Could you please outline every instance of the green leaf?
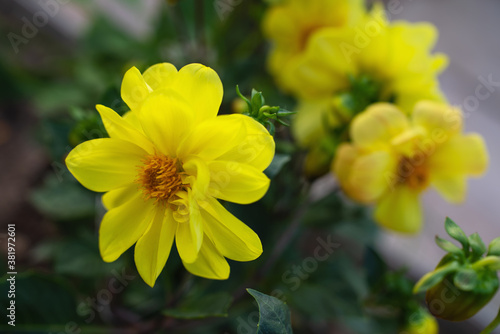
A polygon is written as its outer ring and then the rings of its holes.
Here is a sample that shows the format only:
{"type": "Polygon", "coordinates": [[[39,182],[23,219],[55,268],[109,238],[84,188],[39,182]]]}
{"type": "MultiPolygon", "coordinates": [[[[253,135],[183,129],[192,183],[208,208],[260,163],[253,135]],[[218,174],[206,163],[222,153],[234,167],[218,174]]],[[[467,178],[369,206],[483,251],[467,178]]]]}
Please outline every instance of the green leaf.
{"type": "Polygon", "coordinates": [[[65,176],[59,181],[57,174],[51,174],[44,179],[44,184],[39,188],[33,191],[30,197],[32,204],[41,212],[54,220],[65,221],[74,220],[93,216],[95,212],[95,195],[78,184],[69,174],[66,170],[64,170],[65,176]]]}
{"type": "Polygon", "coordinates": [[[436,269],[435,270],[424,275],[415,285],[413,289],[414,294],[426,291],[436,285],[443,280],[445,276],[452,272],[457,270],[461,266],[456,262],[450,262],[444,266],[436,269]]]}
{"type": "Polygon", "coordinates": [[[435,239],[436,244],[442,249],[446,251],[447,252],[457,254],[462,254],[463,252],[461,249],[449,241],[436,236],[435,239]]]}
{"type": "Polygon", "coordinates": [[[257,301],[259,308],[259,322],[256,334],[293,334],[291,326],[291,316],[290,311],[287,305],[275,297],[269,296],[253,289],[247,289],[248,293],[252,295],[257,301]]]}
{"type": "Polygon", "coordinates": [[[500,256],[500,237],[498,237],[496,238],[490,242],[487,255],[493,255],[500,256]]]}
{"type": "Polygon", "coordinates": [[[178,307],[165,310],[161,313],[165,315],[181,319],[198,319],[210,317],[227,317],[227,312],[232,300],[232,296],[226,292],[218,292],[198,298],[198,294],[186,300],[178,307]]]}
{"type": "Polygon", "coordinates": [[[271,163],[264,172],[269,178],[272,178],[276,176],[281,170],[286,163],[290,161],[291,157],[287,154],[275,154],[271,163]]]}
{"type": "Polygon", "coordinates": [[[470,247],[472,248],[472,251],[475,258],[477,258],[484,254],[486,251],[486,247],[484,243],[478,233],[473,233],[469,238],[470,247]]]}
{"type": "Polygon", "coordinates": [[[468,250],[469,246],[469,242],[467,237],[463,230],[452,220],[448,217],[446,217],[445,224],[445,229],[448,234],[454,239],[458,241],[463,245],[463,249],[464,249],[468,250]]]}
{"type": "Polygon", "coordinates": [[[455,274],[454,279],[454,285],[461,290],[466,291],[472,291],[476,286],[478,282],[478,279],[476,271],[472,269],[468,268],[465,268],[460,270],[455,274]]]}

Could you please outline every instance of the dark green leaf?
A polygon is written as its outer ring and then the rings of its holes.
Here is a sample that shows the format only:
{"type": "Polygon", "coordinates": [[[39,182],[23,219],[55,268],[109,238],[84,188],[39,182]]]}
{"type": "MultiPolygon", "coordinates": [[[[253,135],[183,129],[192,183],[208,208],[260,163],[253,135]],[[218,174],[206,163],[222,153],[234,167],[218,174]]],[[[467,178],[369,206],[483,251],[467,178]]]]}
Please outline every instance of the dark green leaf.
{"type": "Polygon", "coordinates": [[[275,297],[269,296],[253,289],[247,289],[248,293],[252,295],[256,300],[259,306],[259,323],[257,329],[257,334],[288,334],[292,333],[290,311],[287,305],[275,297]]]}
{"type": "Polygon", "coordinates": [[[468,249],[469,248],[469,244],[468,239],[466,235],[462,229],[452,220],[448,217],[446,217],[445,224],[445,229],[448,234],[453,238],[458,241],[462,244],[464,249],[468,249]]]}
{"type": "Polygon", "coordinates": [[[275,154],[275,155],[271,163],[268,167],[264,172],[269,178],[272,178],[276,176],[281,170],[286,163],[290,161],[291,157],[287,154],[275,154]]]}
{"type": "Polygon", "coordinates": [[[224,292],[220,292],[200,297],[197,295],[185,300],[181,305],[175,308],[164,310],[162,314],[181,319],[197,319],[209,317],[227,317],[227,312],[232,300],[232,296],[228,293],[224,292]]]}
{"type": "Polygon", "coordinates": [[[472,291],[476,286],[478,282],[478,279],[476,271],[472,269],[468,268],[465,268],[460,270],[455,274],[454,279],[454,285],[460,289],[464,291],[472,291]]]}
{"type": "Polygon", "coordinates": [[[49,175],[45,180],[43,186],[32,192],[31,196],[31,200],[35,207],[41,212],[53,219],[63,221],[77,219],[85,217],[93,217],[95,210],[95,195],[84,188],[74,181],[67,170],[62,170],[65,177],[59,180],[56,174],[49,175]]]}

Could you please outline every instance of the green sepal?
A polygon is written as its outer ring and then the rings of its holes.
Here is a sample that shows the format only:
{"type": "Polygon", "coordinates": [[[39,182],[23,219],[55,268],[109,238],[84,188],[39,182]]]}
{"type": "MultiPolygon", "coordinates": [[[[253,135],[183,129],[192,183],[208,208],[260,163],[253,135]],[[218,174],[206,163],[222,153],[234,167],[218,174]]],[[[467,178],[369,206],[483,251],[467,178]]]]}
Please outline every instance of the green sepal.
{"type": "Polygon", "coordinates": [[[422,292],[428,290],[439,283],[449,274],[457,270],[460,266],[459,262],[453,261],[441,267],[437,268],[433,271],[426,274],[416,283],[413,289],[414,294],[422,292]]]}
{"type": "Polygon", "coordinates": [[[471,247],[474,258],[478,258],[486,252],[486,247],[484,243],[478,233],[475,233],[469,236],[469,238],[470,247],[471,247]]]}
{"type": "Polygon", "coordinates": [[[471,265],[471,267],[475,269],[484,268],[491,271],[495,271],[500,270],[500,256],[490,255],[489,256],[482,258],[476,262],[471,265]]]}
{"type": "Polygon", "coordinates": [[[248,113],[251,113],[252,111],[252,105],[250,101],[244,96],[241,93],[238,85],[236,85],[236,89],[237,95],[247,103],[248,111],[248,113]]]}
{"type": "Polygon", "coordinates": [[[487,255],[493,255],[500,256],[500,237],[498,237],[496,238],[490,242],[487,255]]]}
{"type": "Polygon", "coordinates": [[[441,238],[436,235],[435,237],[435,241],[438,246],[445,251],[450,253],[457,254],[463,254],[463,250],[458,247],[451,242],[447,240],[441,238]]]}
{"type": "Polygon", "coordinates": [[[445,229],[448,234],[454,239],[460,242],[463,246],[464,251],[469,249],[469,241],[466,234],[465,233],[453,220],[448,217],[446,217],[445,224],[445,229]]]}
{"type": "Polygon", "coordinates": [[[470,268],[463,268],[458,271],[454,276],[453,281],[454,285],[461,290],[466,291],[471,291],[476,287],[478,280],[478,276],[475,270],[470,268]]]}
{"type": "Polygon", "coordinates": [[[251,100],[252,109],[253,111],[257,111],[265,104],[265,100],[263,96],[262,92],[259,92],[254,89],[252,89],[251,100]]]}

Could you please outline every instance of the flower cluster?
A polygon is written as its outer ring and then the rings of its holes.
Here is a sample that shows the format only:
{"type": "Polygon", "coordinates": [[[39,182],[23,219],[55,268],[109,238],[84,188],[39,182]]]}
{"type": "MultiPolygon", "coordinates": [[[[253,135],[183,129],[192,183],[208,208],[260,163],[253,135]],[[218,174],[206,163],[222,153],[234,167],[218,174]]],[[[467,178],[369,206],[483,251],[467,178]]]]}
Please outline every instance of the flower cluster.
{"type": "Polygon", "coordinates": [[[274,45],[269,60],[269,67],[279,86],[296,97],[298,101],[297,114],[292,125],[293,134],[298,143],[308,151],[303,168],[306,174],[314,177],[333,171],[346,193],[359,202],[376,204],[375,219],[383,226],[396,231],[415,233],[420,230],[422,218],[418,197],[431,184],[450,202],[460,202],[465,198],[466,176],[481,176],[487,168],[488,158],[486,147],[479,135],[461,135],[463,119],[459,111],[447,105],[436,76],[447,67],[447,56],[431,52],[437,40],[437,29],[430,23],[389,22],[382,5],[376,3],[370,11],[359,1],[314,0],[307,20],[298,20],[299,24],[289,23],[310,2],[303,0],[289,0],[274,6],[269,10],[264,23],[264,31],[274,45]],[[337,6],[335,18],[330,17],[329,6],[337,6]]]}

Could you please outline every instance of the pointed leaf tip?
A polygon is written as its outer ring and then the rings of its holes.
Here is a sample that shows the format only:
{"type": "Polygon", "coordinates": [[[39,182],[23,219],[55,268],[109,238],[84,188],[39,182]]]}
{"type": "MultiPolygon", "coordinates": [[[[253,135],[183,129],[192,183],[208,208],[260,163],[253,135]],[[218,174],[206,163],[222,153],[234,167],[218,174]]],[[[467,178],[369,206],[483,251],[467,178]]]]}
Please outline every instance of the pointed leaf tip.
{"type": "Polygon", "coordinates": [[[292,334],[290,310],[286,304],[277,298],[270,296],[249,288],[247,292],[254,297],[258,304],[259,308],[259,321],[256,334],[280,333],[281,334],[292,334]]]}

